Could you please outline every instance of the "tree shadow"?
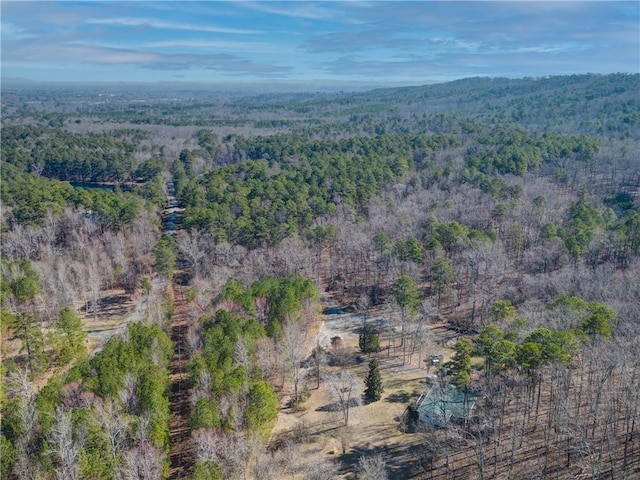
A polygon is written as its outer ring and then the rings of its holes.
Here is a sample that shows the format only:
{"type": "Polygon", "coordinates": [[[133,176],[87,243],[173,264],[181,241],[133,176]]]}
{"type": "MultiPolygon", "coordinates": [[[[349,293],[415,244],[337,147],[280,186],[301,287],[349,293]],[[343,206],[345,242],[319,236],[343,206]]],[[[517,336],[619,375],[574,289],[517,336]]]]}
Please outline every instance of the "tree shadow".
{"type": "MultiPolygon", "coordinates": [[[[315,411],[322,412],[338,412],[342,410],[340,402],[335,402],[323,405],[316,408],[315,411]]],[[[349,408],[360,406],[361,404],[358,398],[351,398],[349,402],[349,408]]]]}
{"type": "Polygon", "coordinates": [[[338,306],[331,306],[325,308],[322,313],[325,315],[341,315],[345,313],[345,311],[342,307],[338,306]]]}
{"type": "Polygon", "coordinates": [[[358,467],[356,467],[361,456],[369,455],[375,453],[375,449],[371,449],[364,447],[356,447],[350,449],[344,454],[339,456],[337,459],[339,463],[339,472],[342,476],[346,473],[352,472],[358,467]]]}
{"type": "Polygon", "coordinates": [[[192,278],[192,274],[188,271],[183,269],[184,270],[179,270],[174,273],[174,277],[173,278],[176,284],[180,285],[181,286],[188,286],[192,278]]]}
{"type": "Polygon", "coordinates": [[[404,392],[398,392],[387,396],[384,400],[385,402],[392,403],[407,403],[410,401],[411,397],[410,393],[404,392]]]}
{"type": "Polygon", "coordinates": [[[125,316],[129,311],[131,307],[131,296],[125,293],[126,294],[112,294],[100,298],[96,309],[93,305],[84,304],[80,311],[84,313],[87,318],[101,319],[114,317],[117,318],[125,316]]]}
{"type": "Polygon", "coordinates": [[[399,445],[391,447],[372,447],[362,446],[351,448],[344,454],[336,458],[339,463],[339,473],[342,475],[349,473],[356,473],[359,459],[370,455],[381,454],[385,460],[386,464],[386,468],[387,478],[396,479],[413,478],[417,473],[411,453],[408,445],[399,445]]]}
{"type": "Polygon", "coordinates": [[[322,412],[336,412],[340,410],[340,406],[338,402],[334,402],[334,403],[327,404],[320,406],[315,409],[315,411],[322,412]]]}

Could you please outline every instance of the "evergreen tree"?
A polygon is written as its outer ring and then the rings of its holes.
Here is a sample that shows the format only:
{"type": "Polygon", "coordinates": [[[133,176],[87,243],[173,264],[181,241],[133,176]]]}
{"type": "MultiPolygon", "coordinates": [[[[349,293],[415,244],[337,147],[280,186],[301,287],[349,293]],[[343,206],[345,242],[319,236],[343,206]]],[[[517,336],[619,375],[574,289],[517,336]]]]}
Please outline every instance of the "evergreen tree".
{"type": "Polygon", "coordinates": [[[379,342],[379,334],[378,330],[374,327],[370,325],[365,325],[359,337],[359,346],[360,350],[364,353],[369,353],[376,352],[380,349],[379,342]]]}
{"type": "Polygon", "coordinates": [[[85,343],[87,335],[83,328],[81,321],[71,307],[65,307],[59,312],[59,316],[55,326],[55,338],[58,349],[58,364],[65,365],[75,359],[80,359],[86,356],[86,348],[85,343]]]}
{"type": "Polygon", "coordinates": [[[154,258],[154,268],[161,274],[168,278],[172,276],[177,264],[177,248],[175,239],[169,235],[164,234],[156,244],[153,250],[154,258]]]}
{"type": "Polygon", "coordinates": [[[517,311],[514,307],[509,300],[497,300],[493,302],[491,307],[491,311],[494,316],[496,321],[501,321],[513,317],[517,316],[517,311]]]}
{"type": "Polygon", "coordinates": [[[382,383],[382,379],[380,371],[379,361],[373,358],[369,364],[369,372],[365,382],[366,389],[365,390],[365,398],[370,402],[379,401],[384,390],[382,383]]]}
{"type": "Polygon", "coordinates": [[[38,319],[33,315],[25,313],[21,313],[14,318],[14,323],[13,328],[15,335],[22,343],[22,347],[21,351],[26,351],[30,373],[41,373],[47,366],[47,357],[45,351],[44,336],[38,319]]]}
{"type": "Polygon", "coordinates": [[[251,387],[247,395],[248,407],[245,411],[244,416],[245,424],[248,430],[260,432],[266,435],[269,431],[268,425],[276,418],[279,408],[278,398],[272,387],[266,381],[257,381],[251,387]]]}
{"type": "Polygon", "coordinates": [[[419,304],[420,298],[420,293],[415,284],[414,279],[407,275],[402,275],[392,285],[390,293],[394,299],[401,308],[404,316],[415,313],[419,304]]]}
{"type": "Polygon", "coordinates": [[[469,382],[471,378],[471,357],[473,350],[473,345],[470,340],[466,339],[458,341],[454,347],[455,353],[450,361],[443,366],[448,369],[448,370],[451,375],[451,383],[459,388],[465,387],[469,382]]]}
{"type": "Polygon", "coordinates": [[[434,260],[431,272],[432,276],[432,285],[437,294],[437,305],[440,309],[441,299],[442,295],[448,287],[455,279],[453,268],[446,257],[439,257],[434,260]]]}
{"type": "Polygon", "coordinates": [[[191,476],[191,480],[221,480],[223,477],[219,467],[212,461],[208,460],[206,461],[197,463],[191,476]]]}
{"type": "Polygon", "coordinates": [[[588,317],[584,318],[581,324],[581,329],[587,334],[592,336],[599,335],[607,339],[611,338],[611,324],[616,317],[616,312],[608,306],[598,302],[593,302],[589,304],[588,309],[590,313],[588,317]]]}

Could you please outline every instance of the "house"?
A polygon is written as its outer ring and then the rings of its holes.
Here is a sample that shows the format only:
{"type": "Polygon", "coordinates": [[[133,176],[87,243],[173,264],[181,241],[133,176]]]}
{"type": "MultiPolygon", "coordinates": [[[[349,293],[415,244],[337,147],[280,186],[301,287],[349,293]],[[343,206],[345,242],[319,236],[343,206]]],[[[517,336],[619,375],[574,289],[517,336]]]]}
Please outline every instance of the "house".
{"type": "Polygon", "coordinates": [[[428,423],[441,427],[445,427],[450,421],[461,422],[468,420],[477,400],[477,396],[467,392],[458,389],[452,385],[442,385],[436,384],[431,386],[427,392],[419,398],[417,410],[419,420],[428,423]]]}

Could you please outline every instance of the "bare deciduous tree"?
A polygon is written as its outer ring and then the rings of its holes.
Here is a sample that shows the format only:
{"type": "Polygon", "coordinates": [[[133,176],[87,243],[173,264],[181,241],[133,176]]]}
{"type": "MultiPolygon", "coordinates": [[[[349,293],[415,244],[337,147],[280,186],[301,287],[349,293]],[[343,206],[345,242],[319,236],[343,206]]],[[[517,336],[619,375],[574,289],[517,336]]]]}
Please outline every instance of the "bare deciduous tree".
{"type": "Polygon", "coordinates": [[[324,459],[318,462],[310,462],[306,464],[303,470],[305,480],[332,480],[338,477],[339,473],[338,467],[335,462],[328,459],[324,459]]]}
{"type": "Polygon", "coordinates": [[[257,457],[253,466],[253,478],[256,480],[279,480],[284,477],[281,468],[281,462],[279,457],[272,452],[262,451],[257,457]]]}
{"type": "Polygon", "coordinates": [[[193,275],[196,276],[202,272],[202,262],[207,254],[207,247],[211,244],[211,240],[208,235],[198,232],[187,233],[187,232],[180,230],[176,237],[178,249],[190,265],[193,275]]]}
{"type": "Polygon", "coordinates": [[[124,480],[156,480],[162,477],[164,456],[162,452],[154,446],[149,440],[140,443],[127,452],[123,456],[123,462],[120,471],[120,477],[124,480]]]}
{"type": "Polygon", "coordinates": [[[316,347],[312,351],[310,358],[313,369],[313,374],[316,379],[316,389],[319,389],[322,375],[322,368],[326,363],[326,353],[320,345],[318,340],[316,347]]]}
{"type": "Polygon", "coordinates": [[[191,436],[195,447],[196,462],[198,463],[210,461],[214,462],[218,462],[218,444],[220,440],[220,435],[213,429],[201,428],[203,429],[198,429],[192,432],[191,436]]]}
{"type": "Polygon", "coordinates": [[[128,427],[128,423],[120,412],[118,405],[112,399],[108,399],[96,404],[95,410],[97,423],[101,426],[109,441],[109,445],[111,456],[115,460],[118,454],[123,448],[126,438],[126,432],[128,427]]]}
{"type": "Polygon", "coordinates": [[[288,321],[284,326],[283,331],[282,346],[282,350],[285,354],[287,359],[287,365],[294,389],[292,400],[294,404],[298,402],[300,398],[299,389],[299,385],[301,378],[301,365],[304,349],[304,345],[300,325],[298,321],[288,321]]]}
{"type": "Polygon", "coordinates": [[[137,390],[137,382],[135,376],[132,372],[127,372],[125,375],[124,386],[118,393],[118,397],[122,404],[125,412],[130,413],[137,413],[139,401],[137,390]]]}
{"type": "Polygon", "coordinates": [[[381,454],[372,454],[374,455],[361,456],[358,461],[358,479],[363,480],[387,480],[388,476],[386,470],[386,462],[381,454]]]}
{"type": "Polygon", "coordinates": [[[35,392],[33,383],[29,380],[29,372],[26,370],[17,370],[10,374],[7,382],[8,392],[9,395],[18,399],[18,410],[20,429],[20,434],[16,441],[15,459],[14,472],[18,478],[32,480],[40,478],[40,468],[38,463],[32,458],[37,449],[35,445],[36,435],[36,429],[38,422],[38,415],[35,402],[35,392]]]}
{"type": "Polygon", "coordinates": [[[82,445],[82,441],[74,438],[73,431],[73,426],[70,412],[65,412],[60,406],[56,410],[54,422],[51,430],[49,434],[49,441],[53,446],[58,465],[56,469],[56,477],[61,480],[75,480],[79,478],[79,465],[78,461],[82,445]]]}
{"type": "Polygon", "coordinates": [[[345,426],[349,423],[351,408],[360,406],[362,402],[361,393],[361,382],[352,372],[344,371],[328,376],[328,395],[337,408],[335,409],[338,411],[345,426]]]}

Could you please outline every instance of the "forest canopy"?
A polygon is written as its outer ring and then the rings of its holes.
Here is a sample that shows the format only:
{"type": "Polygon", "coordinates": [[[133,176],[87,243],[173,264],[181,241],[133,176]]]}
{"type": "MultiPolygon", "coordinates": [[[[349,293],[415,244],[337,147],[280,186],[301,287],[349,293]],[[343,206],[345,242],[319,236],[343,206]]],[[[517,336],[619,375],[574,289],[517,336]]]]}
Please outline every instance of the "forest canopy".
{"type": "Polygon", "coordinates": [[[325,480],[377,470],[411,478],[633,477],[638,471],[640,287],[640,123],[639,74],[612,74],[513,79],[476,77],[437,85],[331,93],[257,93],[190,86],[82,85],[11,85],[3,89],[0,250],[2,352],[0,471],[1,478],[315,478],[325,480]],[[421,424],[412,388],[457,392],[470,416],[439,425],[421,424]],[[378,455],[398,435],[407,435],[386,459],[378,455]]]}

